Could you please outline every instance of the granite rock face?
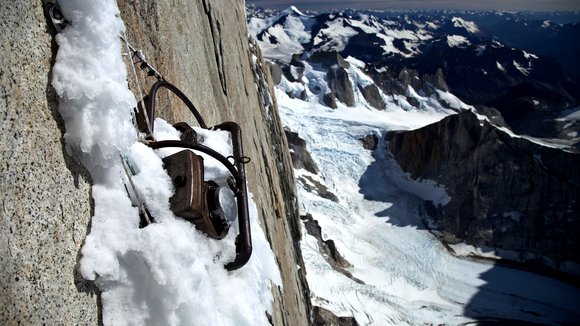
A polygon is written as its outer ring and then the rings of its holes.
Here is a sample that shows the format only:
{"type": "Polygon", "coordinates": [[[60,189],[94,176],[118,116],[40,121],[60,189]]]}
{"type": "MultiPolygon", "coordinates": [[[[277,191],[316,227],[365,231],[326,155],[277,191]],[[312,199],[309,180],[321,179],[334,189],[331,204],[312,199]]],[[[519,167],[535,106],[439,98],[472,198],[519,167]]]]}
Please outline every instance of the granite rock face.
{"type": "Polygon", "coordinates": [[[363,146],[366,150],[371,150],[373,151],[377,149],[379,141],[379,137],[378,136],[373,134],[371,134],[359,139],[359,140],[363,146]]]}
{"type": "MultiPolygon", "coordinates": [[[[0,105],[2,140],[0,147],[4,160],[0,169],[2,202],[0,229],[0,264],[3,269],[0,278],[0,324],[99,324],[99,294],[93,286],[83,281],[76,269],[80,248],[89,228],[92,214],[90,180],[77,162],[66,154],[63,142],[64,127],[57,108],[58,100],[50,84],[50,71],[57,48],[46,25],[41,2],[20,2],[5,5],[0,15],[0,24],[4,31],[1,36],[0,94],[3,100],[0,105]]],[[[310,323],[310,304],[299,244],[300,226],[291,161],[285,136],[280,123],[268,68],[255,44],[248,39],[243,2],[234,0],[216,1],[163,1],[150,2],[119,2],[121,17],[125,22],[129,41],[144,52],[148,60],[172,83],[181,89],[199,109],[209,126],[229,120],[238,122],[242,128],[245,154],[253,160],[246,167],[249,188],[257,205],[262,225],[280,266],[284,288],[275,288],[272,321],[274,325],[305,325],[310,323]]],[[[171,122],[194,121],[187,109],[177,106],[178,100],[162,96],[159,100],[159,116],[171,122]]],[[[147,92],[155,80],[143,76],[140,82],[147,92]]]]}
{"type": "Polygon", "coordinates": [[[430,214],[434,218],[445,241],[452,243],[462,241],[482,247],[494,247],[499,255],[508,259],[575,274],[579,273],[580,254],[577,249],[580,244],[577,236],[580,230],[580,154],[537,144],[527,139],[510,135],[485,120],[481,120],[472,112],[467,111],[446,118],[436,123],[417,130],[387,133],[388,147],[404,171],[411,173],[414,178],[431,179],[445,186],[451,201],[445,206],[431,207],[430,214]]]}
{"type": "Polygon", "coordinates": [[[50,85],[52,64],[54,60],[56,46],[46,26],[41,1],[17,1],[3,4],[0,13],[0,25],[3,31],[0,35],[0,152],[2,159],[0,170],[0,194],[1,198],[0,221],[0,325],[83,324],[97,324],[99,319],[98,297],[96,288],[82,279],[76,269],[80,250],[89,227],[92,214],[91,193],[91,180],[87,173],[64,149],[64,123],[59,114],[56,95],[50,85]]]}

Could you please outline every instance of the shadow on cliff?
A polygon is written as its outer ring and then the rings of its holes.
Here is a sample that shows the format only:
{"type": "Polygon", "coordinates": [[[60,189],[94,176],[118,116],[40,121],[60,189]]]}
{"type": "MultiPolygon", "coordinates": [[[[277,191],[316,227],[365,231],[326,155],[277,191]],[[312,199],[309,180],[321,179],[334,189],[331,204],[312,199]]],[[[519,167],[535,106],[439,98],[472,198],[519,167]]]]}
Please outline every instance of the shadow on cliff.
{"type": "Polygon", "coordinates": [[[386,218],[385,221],[390,224],[401,227],[411,226],[421,230],[426,230],[427,216],[423,206],[424,201],[416,195],[412,195],[406,190],[409,186],[405,185],[404,174],[398,164],[392,156],[387,150],[384,138],[381,138],[376,145],[372,155],[374,160],[367,168],[359,181],[359,192],[364,195],[365,200],[391,203],[393,205],[383,211],[375,212],[375,216],[379,218],[386,218]]]}
{"type": "MultiPolygon", "coordinates": [[[[474,320],[463,325],[529,325],[578,324],[580,320],[577,303],[580,298],[580,288],[575,285],[557,280],[544,272],[540,274],[526,271],[526,266],[486,260],[480,262],[490,268],[478,276],[483,283],[467,302],[454,302],[463,305],[463,316],[474,320]]],[[[428,230],[428,215],[425,209],[425,189],[403,172],[389,150],[382,136],[372,151],[374,160],[368,167],[359,181],[360,193],[368,200],[393,204],[388,209],[375,212],[375,216],[396,227],[413,227],[419,230],[428,230]]]]}
{"type": "MultiPolygon", "coordinates": [[[[82,166],[81,163],[68,153],[65,140],[65,134],[66,130],[64,121],[59,112],[58,96],[51,84],[52,78],[52,69],[48,69],[47,83],[45,91],[48,108],[61,133],[60,142],[63,158],[66,166],[72,177],[75,188],[80,189],[80,182],[81,178],[87,184],[92,185],[92,180],[90,174],[87,169],[82,166]]],[[[101,293],[94,283],[83,278],[79,270],[81,255],[81,250],[84,246],[85,240],[83,239],[76,256],[76,265],[72,272],[73,280],[78,292],[81,292],[91,296],[96,295],[98,308],[98,324],[103,326],[101,293]]],[[[92,216],[94,216],[94,201],[92,195],[92,188],[90,188],[91,194],[89,194],[90,202],[90,215],[88,224],[86,228],[85,237],[90,233],[91,227],[92,216]]],[[[51,51],[52,55],[50,61],[50,67],[54,66],[58,47],[54,37],[51,42],[51,51]]],[[[47,24],[47,33],[54,33],[47,24]]]]}

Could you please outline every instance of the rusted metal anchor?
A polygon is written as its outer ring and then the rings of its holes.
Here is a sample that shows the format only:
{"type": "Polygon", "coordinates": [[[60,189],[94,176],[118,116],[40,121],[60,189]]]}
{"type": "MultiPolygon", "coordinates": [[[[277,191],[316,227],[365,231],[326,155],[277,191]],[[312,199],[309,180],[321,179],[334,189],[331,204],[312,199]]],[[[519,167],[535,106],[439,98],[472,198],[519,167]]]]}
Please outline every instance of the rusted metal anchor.
{"type": "Polygon", "coordinates": [[[139,130],[147,135],[153,135],[156,100],[158,90],[164,88],[176,95],[191,111],[200,127],[209,130],[221,130],[228,131],[231,135],[233,147],[233,157],[226,157],[199,142],[195,130],[186,123],[180,122],[173,126],[181,132],[181,140],[148,141],[147,145],[154,149],[173,147],[188,149],[169,156],[163,159],[166,169],[175,186],[175,194],[170,200],[170,206],[174,214],[196,225],[197,229],[216,239],[222,239],[228,234],[232,217],[227,217],[221,206],[222,196],[229,191],[211,181],[204,181],[204,174],[203,158],[192,151],[202,152],[214,158],[222,164],[229,172],[228,186],[236,199],[239,234],[236,239],[236,258],[224,267],[228,270],[236,270],[246,264],[252,254],[252,248],[245,169],[244,166],[250,159],[244,156],[242,142],[242,130],[236,122],[227,122],[208,128],[200,114],[191,101],[175,86],[164,80],[159,80],[151,88],[149,95],[144,104],[145,112],[136,108],[136,119],[139,130]]]}

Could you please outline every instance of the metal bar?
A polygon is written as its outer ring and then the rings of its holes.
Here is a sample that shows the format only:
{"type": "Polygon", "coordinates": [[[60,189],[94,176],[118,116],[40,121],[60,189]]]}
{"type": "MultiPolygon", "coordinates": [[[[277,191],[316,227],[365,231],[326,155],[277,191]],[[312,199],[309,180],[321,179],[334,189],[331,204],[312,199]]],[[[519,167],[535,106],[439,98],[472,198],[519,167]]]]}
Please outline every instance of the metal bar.
{"type": "Polygon", "coordinates": [[[238,218],[240,233],[236,242],[236,248],[237,254],[235,260],[226,265],[226,269],[230,270],[234,270],[239,268],[246,264],[250,257],[252,252],[251,230],[250,226],[247,196],[247,190],[245,170],[244,164],[245,160],[243,151],[242,140],[242,134],[240,126],[234,122],[224,122],[224,123],[214,126],[213,129],[219,129],[229,131],[232,136],[233,153],[237,171],[238,171],[243,182],[239,185],[235,185],[242,190],[238,198],[238,218]]]}
{"type": "Polygon", "coordinates": [[[251,233],[248,206],[248,201],[245,172],[243,160],[243,150],[241,140],[241,129],[235,122],[227,122],[213,128],[229,131],[232,136],[234,156],[236,167],[234,167],[228,159],[214,150],[206,146],[182,141],[172,140],[152,142],[148,144],[151,148],[156,149],[168,147],[181,147],[199,151],[207,154],[214,158],[224,165],[232,175],[234,177],[237,190],[235,194],[237,200],[238,216],[238,220],[240,232],[236,240],[236,258],[232,261],[224,266],[229,271],[239,269],[247,263],[252,253],[251,233]]]}
{"type": "Polygon", "coordinates": [[[204,129],[208,129],[204,121],[199,112],[192,103],[178,88],[166,81],[160,80],[155,83],[152,87],[149,95],[149,99],[147,103],[147,114],[150,120],[151,132],[153,132],[154,125],[153,124],[153,118],[155,115],[155,108],[156,104],[155,102],[157,91],[161,88],[165,88],[169,90],[179,97],[186,105],[190,110],[196,119],[199,125],[204,129]]]}

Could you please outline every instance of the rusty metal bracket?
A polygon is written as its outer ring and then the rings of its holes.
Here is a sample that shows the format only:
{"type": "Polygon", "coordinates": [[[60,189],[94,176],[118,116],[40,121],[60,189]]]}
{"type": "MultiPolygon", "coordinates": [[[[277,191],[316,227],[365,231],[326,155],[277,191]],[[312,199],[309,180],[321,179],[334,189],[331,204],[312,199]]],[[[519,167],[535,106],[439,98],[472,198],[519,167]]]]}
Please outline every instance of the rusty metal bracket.
{"type": "MultiPolygon", "coordinates": [[[[234,122],[224,122],[209,129],[200,114],[193,104],[178,88],[166,81],[160,80],[152,86],[145,107],[150,124],[139,123],[140,130],[146,134],[153,134],[157,91],[161,88],[165,88],[177,95],[193,114],[200,127],[209,130],[222,130],[227,131],[231,134],[233,149],[233,163],[226,157],[214,150],[198,142],[196,133],[185,123],[179,123],[174,126],[182,132],[182,140],[151,141],[147,145],[154,149],[173,147],[182,148],[204,153],[214,158],[228,170],[234,180],[230,185],[236,199],[239,234],[236,238],[236,258],[224,266],[229,271],[238,269],[245,265],[251,257],[252,245],[245,169],[244,165],[249,162],[249,158],[244,156],[242,142],[242,132],[240,126],[234,122]],[[147,124],[152,130],[147,130],[147,124]]],[[[227,228],[221,229],[219,223],[208,222],[212,217],[207,208],[195,210],[191,208],[191,202],[192,195],[186,195],[184,199],[176,199],[176,201],[182,200],[190,202],[186,204],[174,204],[173,207],[182,207],[173,211],[178,217],[181,211],[185,219],[202,226],[198,229],[217,239],[223,238],[227,232],[227,228]],[[200,218],[207,220],[202,223],[195,223],[200,218]],[[194,210],[202,217],[194,217],[194,210]],[[188,220],[187,214],[193,214],[188,220]]],[[[180,169],[189,169],[190,177],[196,180],[195,185],[189,183],[188,187],[197,187],[197,191],[205,194],[212,189],[207,189],[210,185],[202,185],[203,179],[203,174],[196,179],[193,175],[203,169],[203,159],[199,167],[199,160],[190,156],[190,158],[181,158],[177,157],[171,158],[172,164],[190,164],[190,167],[185,167],[180,169]]],[[[137,110],[137,121],[147,118],[137,110]]],[[[201,199],[197,198],[197,207],[202,206],[201,199]]],[[[173,169],[175,176],[170,177],[175,178],[180,174],[173,169]]]]}

